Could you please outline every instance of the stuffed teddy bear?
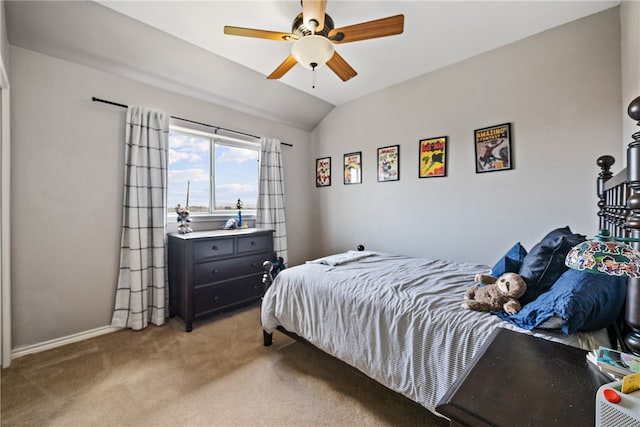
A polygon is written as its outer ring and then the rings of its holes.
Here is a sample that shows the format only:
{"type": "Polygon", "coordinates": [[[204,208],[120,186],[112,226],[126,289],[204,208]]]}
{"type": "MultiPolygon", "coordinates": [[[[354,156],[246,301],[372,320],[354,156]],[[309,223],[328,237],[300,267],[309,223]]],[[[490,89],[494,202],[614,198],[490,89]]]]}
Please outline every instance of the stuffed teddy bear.
{"type": "Polygon", "coordinates": [[[525,292],[527,288],[526,282],[517,273],[506,273],[498,278],[492,276],[481,274],[477,274],[474,279],[476,282],[487,285],[482,287],[477,284],[475,284],[466,291],[462,307],[470,310],[481,311],[496,311],[503,310],[510,315],[518,312],[522,308],[518,300],[525,292]]]}

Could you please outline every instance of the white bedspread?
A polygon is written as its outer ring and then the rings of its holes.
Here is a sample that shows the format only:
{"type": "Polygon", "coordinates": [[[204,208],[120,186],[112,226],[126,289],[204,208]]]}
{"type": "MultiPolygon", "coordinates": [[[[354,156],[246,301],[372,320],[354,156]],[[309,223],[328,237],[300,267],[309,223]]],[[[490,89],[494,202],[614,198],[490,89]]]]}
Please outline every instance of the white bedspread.
{"type": "MultiPolygon", "coordinates": [[[[490,314],[471,311],[460,308],[465,290],[472,285],[475,273],[489,273],[489,267],[484,265],[451,262],[384,254],[372,254],[360,259],[333,266],[320,263],[309,263],[283,270],[266,293],[262,305],[262,326],[268,333],[280,326],[302,337],[324,351],[346,362],[382,384],[410,398],[435,413],[435,406],[496,327],[503,327],[528,333],[490,314]]],[[[534,335],[580,347],[581,337],[535,331],[534,335]]]]}

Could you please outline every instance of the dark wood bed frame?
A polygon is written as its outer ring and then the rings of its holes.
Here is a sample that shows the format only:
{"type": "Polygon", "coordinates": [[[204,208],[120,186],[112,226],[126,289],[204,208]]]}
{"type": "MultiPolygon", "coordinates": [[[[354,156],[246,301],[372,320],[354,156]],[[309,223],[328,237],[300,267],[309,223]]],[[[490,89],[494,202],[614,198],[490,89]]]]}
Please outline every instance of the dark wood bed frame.
{"type": "MultiPolygon", "coordinates": [[[[613,177],[611,167],[615,161],[614,157],[606,155],[598,158],[597,163],[601,170],[597,179],[597,184],[599,227],[603,229],[608,229],[612,236],[625,238],[638,239],[628,244],[640,251],[640,130],[632,135],[633,140],[627,147],[627,167],[613,177]]],[[[617,342],[623,351],[630,352],[640,355],[640,278],[629,278],[628,282],[625,308],[618,321],[610,329],[610,337],[617,342]]],[[[628,107],[628,114],[640,127],[640,96],[632,101],[628,107]]],[[[263,276],[263,283],[266,291],[272,282],[271,270],[273,266],[270,261],[265,261],[263,265],[265,272],[263,276]]],[[[271,346],[273,337],[271,333],[263,332],[264,346],[271,346]]],[[[278,326],[279,331],[298,340],[302,338],[278,326]]]]}
{"type": "MultiPolygon", "coordinates": [[[[597,183],[599,227],[609,230],[612,236],[634,239],[638,239],[629,243],[635,250],[640,250],[640,131],[633,133],[631,142],[627,148],[627,167],[615,176],[609,170],[616,160],[611,156],[602,156],[597,159],[597,163],[601,170],[598,176],[597,183]]],[[[640,355],[640,278],[629,278],[627,284],[627,292],[624,312],[619,321],[614,327],[619,335],[618,343],[622,350],[640,355]]],[[[628,105],[628,114],[640,127],[640,95],[628,105]]]]}

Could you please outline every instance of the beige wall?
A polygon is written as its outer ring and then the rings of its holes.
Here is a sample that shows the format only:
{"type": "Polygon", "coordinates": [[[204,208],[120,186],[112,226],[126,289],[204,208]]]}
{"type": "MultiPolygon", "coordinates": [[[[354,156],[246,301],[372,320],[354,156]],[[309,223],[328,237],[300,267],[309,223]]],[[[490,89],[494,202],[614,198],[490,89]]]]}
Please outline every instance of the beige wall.
{"type": "Polygon", "coordinates": [[[559,27],[400,84],[334,109],[313,132],[313,153],[315,157],[332,156],[334,184],[326,188],[313,188],[314,240],[322,243],[315,256],[352,248],[361,243],[370,249],[413,255],[492,264],[516,241],[521,241],[528,250],[551,228],[569,225],[577,232],[592,235],[597,232],[595,182],[598,171],[595,161],[598,156],[608,154],[621,158],[620,106],[621,102],[619,9],[615,8],[559,27]],[[473,130],[506,122],[512,123],[515,169],[508,171],[475,174],[473,130]],[[446,178],[418,179],[418,141],[424,137],[449,136],[448,174],[446,178]],[[400,181],[378,183],[376,176],[376,148],[400,143],[400,181]],[[344,152],[363,151],[363,185],[343,185],[340,166],[344,152]]]}
{"type": "Polygon", "coordinates": [[[5,5],[4,0],[2,0],[0,10],[0,55],[5,68],[8,63],[8,56],[9,58],[8,49],[8,42],[7,33],[6,16],[5,5]]]}
{"type": "Polygon", "coordinates": [[[283,148],[287,200],[289,260],[298,263],[309,257],[310,203],[308,189],[314,182],[307,164],[310,154],[310,133],[194,99],[158,89],[120,77],[16,47],[10,47],[13,94],[17,94],[12,101],[12,161],[13,347],[17,348],[79,333],[108,325],[111,319],[118,268],[123,178],[123,144],[125,109],[90,101],[92,96],[124,103],[150,106],[173,115],[258,135],[277,136],[295,146],[283,148]]]}

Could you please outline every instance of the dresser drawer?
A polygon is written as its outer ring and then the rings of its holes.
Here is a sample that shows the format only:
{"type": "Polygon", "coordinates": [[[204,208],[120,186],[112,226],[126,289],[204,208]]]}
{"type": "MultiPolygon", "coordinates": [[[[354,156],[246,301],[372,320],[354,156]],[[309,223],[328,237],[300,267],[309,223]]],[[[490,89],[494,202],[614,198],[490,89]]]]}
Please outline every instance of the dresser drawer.
{"type": "Polygon", "coordinates": [[[194,293],[194,310],[196,316],[237,304],[239,303],[246,302],[260,298],[263,294],[263,287],[260,276],[256,275],[255,277],[248,278],[225,285],[206,287],[194,293]]]}
{"type": "Polygon", "coordinates": [[[237,241],[238,246],[237,253],[244,253],[262,251],[266,251],[270,250],[272,243],[272,237],[270,233],[269,235],[247,236],[239,237],[237,241]]]}
{"type": "Polygon", "coordinates": [[[193,254],[194,260],[198,260],[215,257],[230,255],[234,253],[234,238],[228,238],[226,239],[212,239],[194,243],[193,248],[193,254]]]}
{"type": "Polygon", "coordinates": [[[268,257],[267,253],[258,254],[196,264],[194,266],[194,286],[199,286],[222,281],[236,277],[263,272],[262,268],[262,264],[268,257]]]}

